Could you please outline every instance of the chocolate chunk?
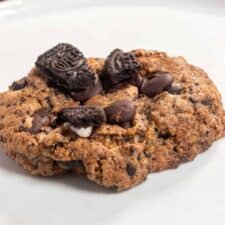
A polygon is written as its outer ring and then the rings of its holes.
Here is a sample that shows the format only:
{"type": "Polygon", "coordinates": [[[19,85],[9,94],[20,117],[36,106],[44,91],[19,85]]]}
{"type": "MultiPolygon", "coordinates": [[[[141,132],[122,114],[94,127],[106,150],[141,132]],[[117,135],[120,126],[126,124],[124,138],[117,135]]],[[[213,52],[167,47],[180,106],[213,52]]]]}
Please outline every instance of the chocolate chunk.
{"type": "Polygon", "coordinates": [[[73,46],[69,44],[62,43],[57,45],[40,56],[38,58],[36,62],[36,66],[41,70],[43,74],[47,79],[50,84],[63,90],[69,93],[72,92],[88,90],[90,88],[95,86],[96,78],[93,72],[89,70],[86,59],[83,55],[78,49],[73,46]]]}
{"type": "Polygon", "coordinates": [[[175,146],[174,145],[173,150],[175,153],[179,153],[179,149],[175,146]]]}
{"type": "Polygon", "coordinates": [[[132,101],[128,100],[120,100],[113,103],[112,104],[105,108],[106,118],[107,116],[107,121],[112,124],[124,124],[125,122],[132,121],[134,117],[136,109],[132,101]]]}
{"type": "Polygon", "coordinates": [[[98,76],[96,75],[95,85],[86,90],[74,92],[71,92],[71,96],[72,96],[74,100],[79,101],[84,101],[102,92],[103,89],[102,88],[101,82],[98,76]]]}
{"type": "Polygon", "coordinates": [[[168,87],[167,90],[170,94],[177,95],[181,94],[182,90],[182,88],[178,86],[174,85],[172,85],[168,87]]]}
{"type": "Polygon", "coordinates": [[[204,106],[208,106],[212,105],[212,100],[210,98],[206,98],[202,100],[201,99],[201,104],[206,105],[204,106]]]}
{"type": "Polygon", "coordinates": [[[127,174],[132,177],[135,175],[136,171],[136,167],[135,167],[130,163],[128,163],[126,167],[127,174]]]}
{"type": "Polygon", "coordinates": [[[161,132],[163,133],[159,133],[158,137],[166,140],[167,139],[171,137],[171,134],[168,132],[161,132]]]}
{"type": "Polygon", "coordinates": [[[121,123],[120,126],[126,129],[133,127],[132,126],[131,121],[126,121],[128,122],[121,123]]]}
{"type": "Polygon", "coordinates": [[[135,152],[137,152],[136,148],[132,146],[130,148],[130,155],[135,155],[135,152]]]}
{"type": "Polygon", "coordinates": [[[140,85],[141,80],[142,80],[141,76],[138,76],[138,75],[132,79],[126,80],[120,83],[116,84],[112,86],[105,87],[105,86],[103,87],[107,89],[107,93],[109,93],[116,92],[117,90],[125,88],[129,86],[130,85],[136,86],[139,87],[140,85]]]}
{"type": "Polygon", "coordinates": [[[140,87],[142,83],[143,77],[139,75],[138,74],[135,78],[133,85],[137,86],[139,88],[140,87]]]}
{"type": "Polygon", "coordinates": [[[119,189],[120,188],[116,185],[114,185],[109,188],[113,191],[118,191],[119,189]]]}
{"type": "Polygon", "coordinates": [[[35,112],[33,115],[32,127],[29,130],[30,132],[35,134],[36,133],[40,132],[42,127],[45,126],[51,125],[50,124],[50,118],[48,114],[48,113],[41,111],[37,111],[39,112],[35,112]]]}
{"type": "Polygon", "coordinates": [[[140,91],[150,97],[154,97],[155,95],[159,94],[168,88],[172,83],[173,80],[172,75],[166,72],[158,71],[157,72],[153,74],[150,78],[150,79],[143,78],[142,82],[140,86],[140,91]]]}
{"type": "Polygon", "coordinates": [[[102,79],[103,79],[103,84],[107,89],[112,86],[121,82],[123,82],[126,80],[130,80],[134,79],[137,74],[137,73],[140,68],[140,66],[136,60],[134,55],[132,53],[124,52],[123,51],[119,49],[114,49],[107,58],[105,62],[102,79]]]}
{"type": "Polygon", "coordinates": [[[11,90],[19,90],[24,88],[27,84],[27,82],[26,77],[23,78],[17,81],[14,81],[10,87],[8,88],[11,90]]]}
{"type": "Polygon", "coordinates": [[[81,160],[73,160],[71,161],[57,161],[57,163],[59,166],[60,167],[64,169],[69,169],[80,168],[84,168],[83,164],[81,160]]]}
{"type": "Polygon", "coordinates": [[[3,143],[7,141],[6,139],[7,138],[0,135],[0,142],[3,143]]]}
{"type": "Polygon", "coordinates": [[[59,123],[68,122],[77,128],[83,128],[92,126],[93,127],[97,127],[104,123],[106,121],[106,117],[103,109],[99,108],[100,107],[88,106],[76,106],[78,107],[68,108],[64,109],[58,113],[58,121],[59,123]]]}

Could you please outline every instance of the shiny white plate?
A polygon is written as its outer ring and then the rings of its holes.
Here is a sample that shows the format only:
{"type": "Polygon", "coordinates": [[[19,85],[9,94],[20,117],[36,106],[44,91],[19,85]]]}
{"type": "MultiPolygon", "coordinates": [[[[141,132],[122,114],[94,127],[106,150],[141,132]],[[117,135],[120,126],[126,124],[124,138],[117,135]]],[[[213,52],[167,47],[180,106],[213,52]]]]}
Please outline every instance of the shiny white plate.
{"type": "MultiPolygon", "coordinates": [[[[74,224],[85,225],[131,225],[144,224],[162,225],[166,224],[177,225],[213,225],[225,225],[225,181],[224,177],[225,165],[225,139],[214,143],[209,151],[201,155],[194,161],[181,166],[177,169],[150,175],[147,181],[132,189],[121,193],[113,193],[88,181],[71,175],[63,177],[47,178],[30,176],[0,151],[0,225],[70,225],[74,224]]],[[[63,12],[56,11],[48,14],[44,4],[40,4],[38,9],[43,9],[44,14],[37,13],[34,9],[25,15],[17,14],[15,9],[7,12],[0,8],[0,91],[5,90],[12,81],[25,75],[31,68],[37,56],[45,50],[60,42],[69,42],[77,46],[88,56],[106,56],[112,49],[117,47],[127,50],[138,48],[156,49],[166,51],[171,55],[183,55],[191,62],[205,69],[216,84],[225,100],[225,18],[174,10],[142,6],[99,7],[86,9],[64,8],[63,12]]]]}

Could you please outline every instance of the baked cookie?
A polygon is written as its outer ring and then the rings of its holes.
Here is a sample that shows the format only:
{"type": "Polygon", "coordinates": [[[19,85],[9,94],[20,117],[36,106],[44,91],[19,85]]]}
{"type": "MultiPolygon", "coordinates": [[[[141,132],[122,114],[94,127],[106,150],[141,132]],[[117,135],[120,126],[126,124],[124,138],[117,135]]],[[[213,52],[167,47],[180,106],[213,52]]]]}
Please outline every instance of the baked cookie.
{"type": "Polygon", "coordinates": [[[206,150],[216,140],[224,136],[225,115],[222,105],[220,95],[212,82],[203,70],[187,63],[183,57],[169,57],[164,53],[155,51],[137,50],[125,52],[119,49],[112,51],[106,59],[90,58],[86,59],[78,49],[68,44],[59,44],[46,52],[37,59],[36,65],[26,77],[13,83],[8,90],[0,95],[0,140],[7,155],[16,160],[22,167],[33,175],[41,175],[48,176],[70,172],[84,175],[89,179],[103,186],[120,190],[127,189],[143,181],[149,173],[176,167],[183,162],[193,160],[196,155],[206,150]]]}

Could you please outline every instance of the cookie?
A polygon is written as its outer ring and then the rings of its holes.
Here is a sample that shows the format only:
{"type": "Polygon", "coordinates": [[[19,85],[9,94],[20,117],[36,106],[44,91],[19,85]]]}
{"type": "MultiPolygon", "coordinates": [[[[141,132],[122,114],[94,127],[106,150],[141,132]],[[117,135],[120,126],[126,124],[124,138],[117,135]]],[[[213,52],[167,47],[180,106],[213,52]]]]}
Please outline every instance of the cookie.
{"type": "Polygon", "coordinates": [[[49,176],[71,172],[85,176],[92,181],[109,188],[113,188],[121,191],[132,187],[145,180],[148,174],[176,167],[182,163],[193,160],[198,154],[208,149],[214,141],[224,136],[225,116],[221,101],[221,97],[215,86],[203,70],[190,64],[182,57],[170,57],[165,53],[156,51],[136,50],[129,52],[124,52],[119,49],[112,51],[106,59],[92,58],[85,58],[81,52],[72,45],[64,44],[59,44],[40,56],[37,60],[36,65],[26,77],[13,83],[8,90],[0,95],[0,141],[7,155],[18,162],[22,167],[33,175],[49,176]]]}

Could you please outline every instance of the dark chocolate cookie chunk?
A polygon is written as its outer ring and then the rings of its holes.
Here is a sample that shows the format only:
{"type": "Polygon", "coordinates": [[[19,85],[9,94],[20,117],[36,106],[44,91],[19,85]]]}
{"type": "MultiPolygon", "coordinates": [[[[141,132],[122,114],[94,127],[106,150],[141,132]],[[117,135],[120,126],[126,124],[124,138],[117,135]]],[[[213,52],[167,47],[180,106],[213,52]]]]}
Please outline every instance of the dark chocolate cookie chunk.
{"type": "Polygon", "coordinates": [[[14,81],[10,87],[9,85],[9,89],[12,90],[19,90],[24,88],[27,84],[27,82],[26,77],[23,78],[17,81],[14,81]]]}
{"type": "Polygon", "coordinates": [[[182,87],[176,85],[172,85],[168,87],[167,90],[170,94],[177,95],[181,94],[182,90],[182,87]]]}
{"type": "Polygon", "coordinates": [[[127,80],[131,80],[135,79],[136,74],[140,67],[139,63],[136,61],[135,57],[132,53],[124,52],[123,51],[119,49],[114,49],[107,58],[105,62],[103,76],[102,76],[104,87],[105,85],[107,89],[114,85],[127,80]]]}
{"type": "Polygon", "coordinates": [[[50,125],[51,119],[50,121],[50,117],[47,112],[42,111],[38,111],[34,113],[33,116],[32,126],[29,130],[30,132],[35,134],[41,131],[41,129],[43,126],[47,126],[50,125]]]}
{"type": "Polygon", "coordinates": [[[76,107],[64,109],[58,113],[58,120],[60,123],[63,122],[68,122],[77,128],[88,127],[97,127],[104,123],[106,120],[105,114],[103,109],[98,107],[90,106],[79,106],[77,107],[76,107]]]}
{"type": "Polygon", "coordinates": [[[145,78],[143,78],[140,86],[140,91],[144,94],[148,95],[149,97],[153,97],[158,94],[159,94],[168,88],[172,83],[173,79],[171,74],[166,72],[158,71],[153,74],[152,73],[149,79],[145,78]]]}
{"type": "Polygon", "coordinates": [[[105,108],[105,112],[107,117],[107,121],[112,124],[123,124],[126,122],[132,121],[134,117],[136,109],[132,101],[126,100],[121,100],[115,102],[109,106],[105,108]]]}
{"type": "Polygon", "coordinates": [[[102,85],[100,80],[97,74],[96,73],[95,85],[92,87],[88,87],[90,88],[85,90],[79,91],[73,91],[70,93],[74,100],[81,101],[85,101],[90,98],[102,92],[103,88],[102,90],[102,85]]]}
{"type": "Polygon", "coordinates": [[[36,66],[42,71],[44,75],[51,84],[70,93],[72,91],[76,92],[77,91],[83,91],[89,89],[90,87],[94,87],[96,78],[93,72],[88,68],[87,64],[86,59],[83,55],[78,49],[73,46],[69,44],[62,43],[57,45],[40,56],[38,58],[36,62],[36,66]]]}
{"type": "Polygon", "coordinates": [[[130,163],[128,163],[126,167],[127,174],[131,177],[133,177],[135,175],[136,171],[136,167],[134,166],[130,163]]]}
{"type": "Polygon", "coordinates": [[[57,161],[57,163],[61,168],[66,169],[71,169],[78,168],[82,167],[82,168],[84,167],[82,161],[80,160],[74,160],[70,161],[57,161]]]}

